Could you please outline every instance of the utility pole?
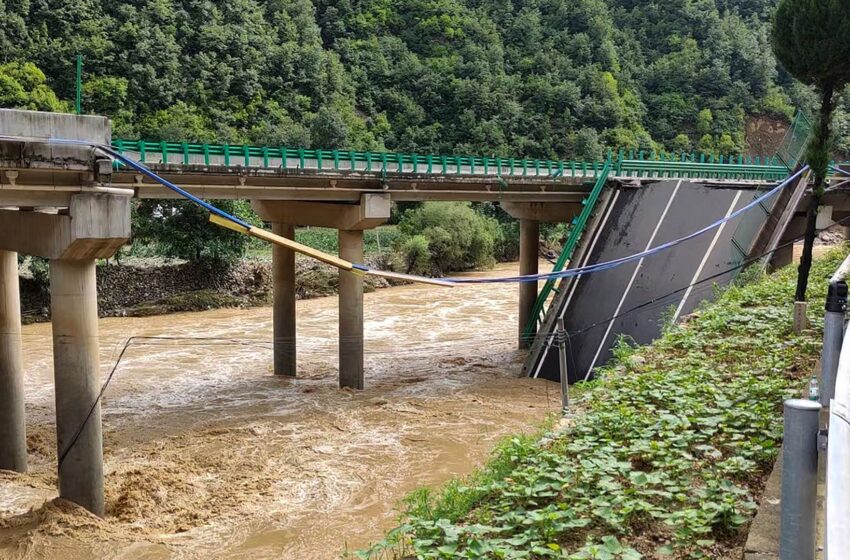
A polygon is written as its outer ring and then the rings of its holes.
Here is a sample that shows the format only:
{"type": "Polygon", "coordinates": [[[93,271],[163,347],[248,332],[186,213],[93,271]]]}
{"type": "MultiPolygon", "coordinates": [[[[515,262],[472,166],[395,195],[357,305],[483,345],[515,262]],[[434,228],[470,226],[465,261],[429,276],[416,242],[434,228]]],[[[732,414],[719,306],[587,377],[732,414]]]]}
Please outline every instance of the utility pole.
{"type": "Polygon", "coordinates": [[[82,96],[82,75],[83,59],[81,54],[76,55],[76,93],[75,106],[76,114],[82,114],[81,106],[82,96]]]}
{"type": "Polygon", "coordinates": [[[557,340],[559,349],[560,382],[561,396],[562,412],[565,416],[568,412],[569,404],[569,384],[567,364],[566,350],[567,334],[565,330],[563,317],[559,317],[557,323],[557,340]]]}

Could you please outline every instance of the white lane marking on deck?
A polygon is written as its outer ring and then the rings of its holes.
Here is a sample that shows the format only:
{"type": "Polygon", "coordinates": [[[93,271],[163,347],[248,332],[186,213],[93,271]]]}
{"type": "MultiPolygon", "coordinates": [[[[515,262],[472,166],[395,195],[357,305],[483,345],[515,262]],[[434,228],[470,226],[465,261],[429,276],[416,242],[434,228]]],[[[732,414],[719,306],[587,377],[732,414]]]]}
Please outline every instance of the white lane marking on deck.
{"type": "MultiPolygon", "coordinates": [[[[644,250],[647,251],[651,248],[657,234],[682,183],[680,179],[676,185],[652,234],[644,250]]],[[[645,259],[641,257],[621,297],[617,307],[613,315],[615,317],[619,314],[645,259]]],[[[616,319],[612,318],[608,323],[606,330],[592,361],[586,372],[585,380],[589,379],[590,374],[605,346],[605,342],[610,334],[613,324],[616,319]]]]}
{"type": "MultiPolygon", "coordinates": [[[[588,250],[583,256],[582,262],[578,264],[581,267],[585,266],[589,260],[597,242],[612,212],[616,202],[621,194],[621,190],[616,190],[607,208],[606,212],[597,228],[594,236],[588,250]]],[[[566,312],[579,283],[583,276],[578,276],[572,284],[565,305],[562,307],[560,317],[564,316],[566,312]]],[[[548,344],[543,347],[543,352],[541,356],[538,360],[536,369],[533,378],[538,378],[543,363],[548,354],[551,345],[548,344]]]]}
{"type": "MultiPolygon", "coordinates": [[[[728,222],[723,222],[717,230],[692,279],[688,287],[673,316],[672,322],[675,323],[683,309],[686,302],[692,291],[694,283],[698,281],[704,267],[713,251],[715,246],[728,222]]],[[[724,218],[727,219],[731,215],[744,191],[738,191],[724,218]]]]}

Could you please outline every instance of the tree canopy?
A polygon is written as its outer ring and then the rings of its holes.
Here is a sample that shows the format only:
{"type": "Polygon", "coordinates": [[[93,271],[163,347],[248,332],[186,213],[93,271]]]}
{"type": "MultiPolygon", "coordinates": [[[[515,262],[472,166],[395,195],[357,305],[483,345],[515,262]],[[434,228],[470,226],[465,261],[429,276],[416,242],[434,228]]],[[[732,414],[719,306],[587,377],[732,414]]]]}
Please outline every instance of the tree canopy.
{"type": "MultiPolygon", "coordinates": [[[[811,105],[811,93],[779,69],[769,47],[769,21],[775,5],[770,0],[529,0],[136,0],[128,3],[103,0],[0,0],[0,53],[14,63],[34,62],[61,100],[74,98],[74,55],[85,56],[84,111],[107,114],[115,120],[115,135],[133,138],[275,144],[532,157],[598,157],[604,148],[698,148],[731,152],[743,149],[746,116],[765,113],[785,117],[798,105],[811,105]]],[[[3,97],[3,106],[21,105],[3,97]]]]}
{"type": "Polygon", "coordinates": [[[773,29],[773,49],[780,62],[794,77],[803,82],[823,89],[828,88],[836,90],[850,82],[850,3],[846,0],[780,0],[777,6],[773,29]]]}
{"type": "Polygon", "coordinates": [[[809,271],[811,266],[818,208],[825,186],[829,160],[833,150],[833,141],[831,129],[834,109],[834,96],[838,89],[850,82],[850,3],[846,0],[780,0],[773,20],[772,37],[773,49],[780,62],[792,75],[804,83],[816,86],[821,99],[817,126],[807,148],[806,158],[815,176],[813,191],[807,212],[807,223],[803,250],[799,268],[796,301],[805,301],[809,271]]]}

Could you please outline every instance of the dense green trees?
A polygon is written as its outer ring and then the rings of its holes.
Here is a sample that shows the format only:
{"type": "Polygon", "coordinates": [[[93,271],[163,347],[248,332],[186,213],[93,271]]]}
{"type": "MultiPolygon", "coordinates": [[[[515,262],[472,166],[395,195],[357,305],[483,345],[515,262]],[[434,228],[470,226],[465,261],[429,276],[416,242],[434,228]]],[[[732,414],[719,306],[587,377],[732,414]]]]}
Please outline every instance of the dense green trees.
{"type": "Polygon", "coordinates": [[[59,111],[68,110],[68,105],[60,101],[55,94],[46,84],[46,78],[43,72],[31,63],[24,63],[13,62],[5,64],[0,64],[0,107],[15,107],[33,110],[50,111],[59,111]]]}
{"type": "MultiPolygon", "coordinates": [[[[249,243],[249,238],[242,234],[210,224],[208,220],[209,212],[188,201],[141,200],[135,206],[133,213],[133,238],[153,247],[156,253],[164,256],[197,261],[202,260],[210,260],[225,264],[231,263],[243,255],[249,243]]],[[[247,201],[220,200],[211,202],[223,210],[244,220],[258,224],[258,220],[247,201]]]]}
{"type": "MultiPolygon", "coordinates": [[[[7,61],[36,63],[61,99],[73,99],[75,53],[85,55],[84,109],[113,116],[117,135],[152,139],[200,140],[538,157],[599,157],[605,148],[682,149],[690,145],[727,153],[744,149],[744,116],[761,112],[786,117],[794,105],[811,103],[810,94],[778,69],[769,48],[768,22],[774,3],[767,0],[609,0],[396,0],[139,0],[119,3],[102,0],[0,0],[0,50],[7,61]]],[[[27,105],[4,94],[2,106],[27,105]]]]}

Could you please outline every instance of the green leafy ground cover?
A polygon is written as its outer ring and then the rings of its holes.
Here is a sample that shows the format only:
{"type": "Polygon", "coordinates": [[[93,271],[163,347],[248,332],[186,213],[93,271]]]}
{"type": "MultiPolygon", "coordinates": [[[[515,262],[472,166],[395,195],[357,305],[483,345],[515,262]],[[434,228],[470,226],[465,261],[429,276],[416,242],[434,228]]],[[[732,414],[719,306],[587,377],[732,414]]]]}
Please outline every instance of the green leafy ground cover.
{"type": "Polygon", "coordinates": [[[655,344],[637,348],[622,345],[599,379],[580,389],[579,408],[572,426],[543,437],[515,437],[502,444],[486,466],[467,479],[453,481],[437,494],[423,489],[407,498],[403,524],[372,548],[358,553],[359,558],[529,558],[632,560],[643,558],[738,558],[765,479],[780,449],[782,434],[782,401],[801,391],[819,353],[826,280],[848,251],[835,250],[814,263],[810,292],[812,329],[796,336],[790,325],[796,266],[728,289],[715,303],[705,305],[684,324],[669,327],[655,344]]]}

